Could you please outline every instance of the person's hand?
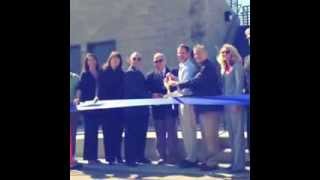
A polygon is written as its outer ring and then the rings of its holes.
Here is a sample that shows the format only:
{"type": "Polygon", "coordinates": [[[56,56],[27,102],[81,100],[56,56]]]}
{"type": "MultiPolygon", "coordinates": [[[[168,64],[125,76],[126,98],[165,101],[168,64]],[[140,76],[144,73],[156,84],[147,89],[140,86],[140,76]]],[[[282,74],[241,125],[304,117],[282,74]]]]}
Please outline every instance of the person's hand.
{"type": "Polygon", "coordinates": [[[168,72],[166,75],[166,78],[173,80],[177,80],[177,77],[172,74],[173,73],[168,72]]]}
{"type": "Polygon", "coordinates": [[[166,76],[163,81],[163,83],[166,89],[169,89],[170,87],[168,83],[169,81],[169,76],[166,76]]]}
{"type": "Polygon", "coordinates": [[[166,77],[164,80],[164,85],[168,91],[170,88],[170,87],[174,87],[178,85],[178,81],[174,80],[173,81],[170,77],[166,77]]]}
{"type": "Polygon", "coordinates": [[[93,100],[94,102],[95,103],[100,99],[96,96],[93,100]]]}
{"type": "Polygon", "coordinates": [[[172,87],[174,87],[178,85],[178,82],[174,80],[169,79],[171,80],[168,81],[168,85],[172,87]]]}
{"type": "Polygon", "coordinates": [[[80,103],[80,99],[79,98],[75,98],[73,102],[74,105],[79,105],[80,103]]]}

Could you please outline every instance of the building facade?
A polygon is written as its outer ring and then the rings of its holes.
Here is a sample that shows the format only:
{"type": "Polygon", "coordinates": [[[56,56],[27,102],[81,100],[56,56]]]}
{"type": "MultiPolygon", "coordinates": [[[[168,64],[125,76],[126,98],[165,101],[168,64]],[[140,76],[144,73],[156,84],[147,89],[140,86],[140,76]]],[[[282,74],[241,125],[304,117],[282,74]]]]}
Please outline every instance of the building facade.
{"type": "Polygon", "coordinates": [[[168,66],[172,68],[177,67],[176,50],[178,44],[185,43],[191,46],[197,43],[202,43],[208,47],[210,59],[215,59],[217,51],[226,40],[226,36],[230,36],[230,29],[238,23],[226,22],[225,17],[225,12],[230,10],[230,8],[225,0],[124,0],[70,0],[70,70],[79,74],[81,65],[81,58],[87,52],[91,52],[96,54],[100,63],[104,63],[111,50],[117,49],[123,56],[125,62],[132,51],[139,51],[142,55],[144,67],[142,71],[147,72],[152,69],[152,57],[155,52],[160,51],[164,53],[168,60],[168,66]]]}

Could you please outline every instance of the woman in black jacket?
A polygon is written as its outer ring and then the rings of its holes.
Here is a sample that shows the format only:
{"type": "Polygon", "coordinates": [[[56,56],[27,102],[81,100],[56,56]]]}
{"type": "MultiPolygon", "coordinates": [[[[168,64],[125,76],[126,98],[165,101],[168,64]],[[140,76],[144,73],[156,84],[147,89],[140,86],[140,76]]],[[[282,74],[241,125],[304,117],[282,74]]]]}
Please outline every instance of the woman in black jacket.
{"type": "MultiPolygon", "coordinates": [[[[99,65],[96,57],[94,54],[88,53],[85,58],[83,66],[83,71],[81,75],[80,80],[76,88],[76,97],[74,101],[76,105],[81,101],[85,101],[92,100],[97,96],[98,83],[99,65]]],[[[90,164],[95,163],[101,163],[97,160],[98,148],[98,130],[100,122],[99,117],[98,111],[88,111],[83,113],[85,127],[84,132],[85,130],[84,155],[84,160],[88,160],[90,164]]]]}
{"type": "MultiPolygon", "coordinates": [[[[102,123],[104,140],[104,145],[106,160],[111,165],[117,160],[118,163],[122,163],[121,150],[122,136],[124,123],[123,116],[123,112],[122,108],[112,108],[103,111],[102,123]]],[[[99,88],[98,95],[99,99],[104,100],[119,99],[123,99],[124,81],[124,73],[122,69],[122,60],[121,56],[119,52],[113,51],[108,58],[105,64],[103,65],[102,70],[99,76],[99,88]]]]}
{"type": "MultiPolygon", "coordinates": [[[[125,152],[126,164],[129,166],[135,166],[139,163],[150,163],[150,160],[146,159],[144,155],[145,149],[146,139],[146,135],[148,127],[149,110],[149,106],[140,106],[136,107],[125,108],[125,152]]],[[[124,98],[128,99],[151,98],[151,93],[148,92],[146,85],[146,80],[142,72],[140,71],[142,63],[141,62],[141,56],[137,51],[131,54],[129,61],[129,68],[125,74],[124,83],[124,98]]]]}

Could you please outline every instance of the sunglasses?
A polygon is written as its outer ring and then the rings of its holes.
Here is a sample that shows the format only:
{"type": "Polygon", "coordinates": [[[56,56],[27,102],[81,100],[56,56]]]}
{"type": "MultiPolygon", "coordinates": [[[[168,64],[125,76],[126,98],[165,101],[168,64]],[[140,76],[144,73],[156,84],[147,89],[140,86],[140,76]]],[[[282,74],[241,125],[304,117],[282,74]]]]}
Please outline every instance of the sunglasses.
{"type": "Polygon", "coordinates": [[[158,63],[164,62],[163,61],[163,59],[160,59],[153,62],[157,64],[158,63]]]}
{"type": "Polygon", "coordinates": [[[134,57],[133,60],[136,61],[141,61],[141,58],[137,57],[134,57]]]}
{"type": "Polygon", "coordinates": [[[221,51],[221,54],[229,54],[231,52],[228,50],[224,51],[221,51]]]}

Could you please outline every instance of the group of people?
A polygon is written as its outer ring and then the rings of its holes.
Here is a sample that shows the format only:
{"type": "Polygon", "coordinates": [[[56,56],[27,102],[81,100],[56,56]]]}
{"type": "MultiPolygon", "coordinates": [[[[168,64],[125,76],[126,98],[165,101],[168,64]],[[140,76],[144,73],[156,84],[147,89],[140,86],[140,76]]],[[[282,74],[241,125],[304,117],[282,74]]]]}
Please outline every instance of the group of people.
{"type": "MultiPolygon", "coordinates": [[[[208,96],[231,95],[240,95],[249,91],[246,87],[250,80],[247,74],[250,64],[250,58],[245,58],[244,62],[235,47],[230,44],[224,44],[220,50],[216,61],[208,60],[208,53],[204,45],[197,44],[192,49],[184,44],[180,44],[177,49],[177,58],[179,62],[179,67],[175,69],[168,69],[166,55],[160,52],[155,53],[153,57],[154,69],[145,76],[141,71],[143,60],[139,52],[132,52],[128,60],[129,68],[124,72],[122,66],[124,62],[120,53],[116,51],[111,52],[104,64],[100,66],[96,56],[91,53],[86,54],[82,73],[79,77],[73,73],[70,74],[70,103],[77,105],[82,101],[93,100],[129,99],[150,98],[161,98],[169,92],[177,91],[185,96],[208,96]]],[[[158,164],[170,163],[177,164],[182,168],[198,167],[202,170],[213,170],[218,168],[219,157],[222,152],[219,139],[219,125],[222,118],[227,125],[232,153],[232,162],[231,171],[243,171],[245,167],[245,148],[244,129],[246,108],[239,105],[217,106],[219,105],[195,105],[181,104],[179,105],[151,105],[157,140],[157,148],[160,158],[158,164]],[[198,159],[197,132],[197,119],[200,125],[203,140],[206,150],[205,160],[200,163],[198,159]],[[177,146],[178,141],[177,134],[177,121],[179,117],[180,121],[186,157],[181,158],[177,146]]],[[[101,163],[98,159],[98,128],[102,126],[105,157],[108,164],[123,163],[129,166],[134,167],[141,163],[147,164],[152,162],[145,157],[146,135],[148,128],[149,106],[140,106],[138,107],[114,108],[110,109],[87,111],[80,113],[83,117],[85,134],[83,159],[91,163],[101,163]],[[125,162],[121,154],[122,135],[125,131],[124,144],[125,162]]],[[[73,158],[75,149],[76,119],[79,119],[79,113],[70,113],[71,122],[70,167],[73,168],[79,165],[73,158]]]]}

